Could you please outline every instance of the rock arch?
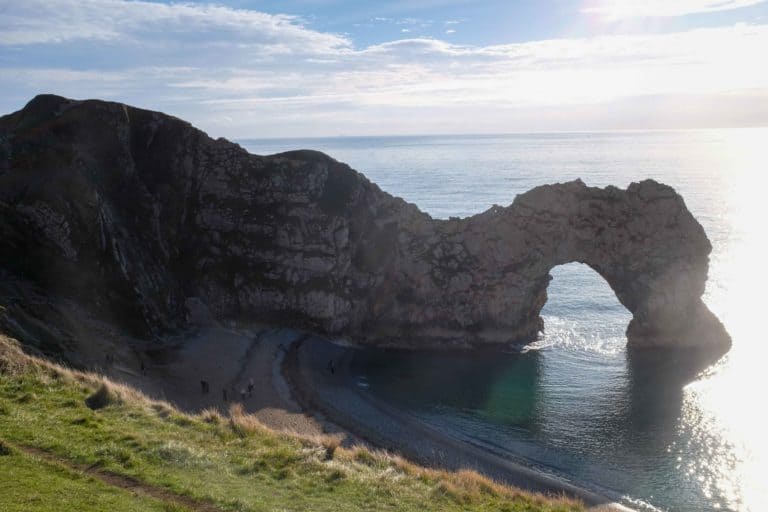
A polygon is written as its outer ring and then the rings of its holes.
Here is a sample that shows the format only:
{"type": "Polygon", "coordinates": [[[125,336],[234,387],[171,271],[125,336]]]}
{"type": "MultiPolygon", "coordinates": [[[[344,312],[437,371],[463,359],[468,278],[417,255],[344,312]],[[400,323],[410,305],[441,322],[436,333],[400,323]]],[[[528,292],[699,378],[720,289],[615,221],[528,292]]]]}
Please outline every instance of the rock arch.
{"type": "MultiPolygon", "coordinates": [[[[730,340],[722,325],[702,302],[711,248],[704,231],[672,188],[649,180],[632,184],[626,189],[589,187],[580,181],[542,186],[518,196],[512,204],[463,219],[435,220],[415,207],[382,191],[361,174],[323,154],[308,150],[258,157],[223,139],[214,140],[181,120],[162,114],[104,101],[76,101],[46,94],[33,99],[24,109],[0,118],[0,268],[5,282],[27,283],[49,298],[51,311],[62,296],[141,336],[156,336],[188,327],[196,310],[212,320],[257,321],[305,329],[363,344],[445,348],[528,342],[536,337],[542,325],[540,314],[553,266],[574,261],[588,264],[609,283],[621,303],[634,315],[626,333],[631,346],[728,346],[730,340]]],[[[59,321],[66,315],[36,308],[40,316],[30,320],[24,300],[0,287],[0,305],[18,303],[19,308],[9,307],[7,325],[59,323],[55,339],[65,339],[71,322],[59,321]]]]}
{"type": "MultiPolygon", "coordinates": [[[[587,187],[582,181],[572,182],[538,187],[517,197],[510,207],[495,207],[471,218],[437,223],[433,244],[415,253],[433,255],[429,273],[432,279],[419,279],[419,272],[409,273],[405,264],[405,277],[400,283],[418,303],[429,304],[433,317],[417,316],[412,325],[416,337],[452,337],[444,328],[453,325],[465,332],[455,340],[469,339],[470,343],[485,342],[524,342],[534,338],[543,325],[539,314],[545,302],[550,269],[573,261],[586,264],[602,276],[633,317],[627,329],[629,344],[633,346],[691,346],[708,345],[727,346],[729,338],[722,325],[701,300],[706,280],[711,246],[701,226],[688,211],[682,198],[670,187],[648,180],[630,185],[628,189],[587,187]]],[[[402,310],[387,320],[393,323],[402,310]]],[[[412,268],[420,268],[414,258],[412,268]]]]}

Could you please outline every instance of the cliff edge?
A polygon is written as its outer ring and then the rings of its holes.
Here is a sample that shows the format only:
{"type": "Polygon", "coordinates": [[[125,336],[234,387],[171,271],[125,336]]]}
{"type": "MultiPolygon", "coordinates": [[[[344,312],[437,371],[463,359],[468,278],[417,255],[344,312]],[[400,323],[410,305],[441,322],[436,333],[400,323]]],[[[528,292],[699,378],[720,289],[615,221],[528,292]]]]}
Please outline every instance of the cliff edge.
{"type": "Polygon", "coordinates": [[[21,338],[72,336],[76,329],[57,308],[61,302],[74,303],[96,317],[144,338],[182,330],[199,319],[257,321],[300,328],[358,343],[413,348],[474,346],[528,342],[543,328],[540,316],[553,266],[575,261],[588,264],[607,281],[622,304],[634,315],[626,333],[631,346],[728,346],[731,338],[702,301],[711,247],[704,231],[672,188],[649,180],[631,184],[628,189],[587,187],[582,181],[540,186],[515,198],[514,202],[465,219],[435,220],[407,202],[387,194],[356,171],[322,153],[307,150],[259,157],[224,139],[215,140],[177,118],[116,103],[38,95],[20,111],[0,118],[0,241],[0,324],[21,338]]]}

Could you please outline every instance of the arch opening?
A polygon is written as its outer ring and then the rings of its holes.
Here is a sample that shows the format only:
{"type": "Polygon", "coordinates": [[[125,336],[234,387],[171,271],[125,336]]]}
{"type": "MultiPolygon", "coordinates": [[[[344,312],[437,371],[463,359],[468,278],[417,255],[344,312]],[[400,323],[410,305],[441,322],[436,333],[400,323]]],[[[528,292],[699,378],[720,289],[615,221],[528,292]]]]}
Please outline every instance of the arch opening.
{"type": "Polygon", "coordinates": [[[626,329],[633,316],[619,300],[614,291],[604,278],[587,264],[573,262],[555,266],[550,271],[551,279],[546,289],[546,300],[540,313],[543,323],[543,331],[539,338],[538,343],[546,345],[557,345],[606,352],[614,352],[622,349],[627,343],[626,329]]]}

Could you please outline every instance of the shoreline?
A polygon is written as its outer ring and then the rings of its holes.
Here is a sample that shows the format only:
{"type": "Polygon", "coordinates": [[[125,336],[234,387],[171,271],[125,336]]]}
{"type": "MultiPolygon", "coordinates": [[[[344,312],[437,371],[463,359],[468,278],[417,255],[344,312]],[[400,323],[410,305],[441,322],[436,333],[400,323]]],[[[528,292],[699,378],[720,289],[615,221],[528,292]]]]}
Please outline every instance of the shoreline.
{"type": "Polygon", "coordinates": [[[496,454],[450,436],[361,390],[349,369],[353,354],[352,349],[331,343],[317,337],[305,337],[292,343],[283,363],[283,374],[297,402],[308,412],[318,411],[344,429],[379,448],[401,454],[412,460],[428,467],[451,470],[471,469],[504,483],[544,494],[565,494],[581,499],[590,510],[628,512],[632,510],[610,498],[571,483],[559,477],[507,460],[496,454]],[[334,361],[334,372],[330,371],[329,361],[334,361]]]}
{"type": "Polygon", "coordinates": [[[452,471],[471,469],[500,482],[545,495],[565,494],[582,500],[590,511],[633,512],[629,508],[608,497],[573,484],[559,477],[509,460],[482,448],[452,437],[361,390],[350,370],[353,348],[342,346],[300,331],[255,326],[250,329],[229,329],[218,326],[207,326],[187,336],[177,338],[154,353],[147,366],[146,376],[130,371],[107,372],[111,377],[138,388],[151,397],[168,401],[186,412],[197,413],[212,407],[227,414],[230,404],[241,403],[247,412],[269,427],[306,436],[325,435],[337,436],[344,445],[362,444],[399,454],[423,466],[452,471]],[[255,390],[241,401],[240,392],[252,378],[255,390]],[[202,393],[199,382],[204,378],[210,383],[210,393],[202,393]],[[223,389],[228,389],[228,401],[223,402],[223,389]],[[329,360],[334,360],[334,372],[330,373],[329,360]]]}

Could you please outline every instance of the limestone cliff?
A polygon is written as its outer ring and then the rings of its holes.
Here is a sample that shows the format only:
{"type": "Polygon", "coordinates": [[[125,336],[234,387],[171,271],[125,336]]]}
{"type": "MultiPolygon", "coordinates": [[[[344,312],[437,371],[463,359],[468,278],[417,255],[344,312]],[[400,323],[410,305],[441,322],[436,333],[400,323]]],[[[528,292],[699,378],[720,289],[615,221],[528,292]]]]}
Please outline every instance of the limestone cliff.
{"type": "Polygon", "coordinates": [[[416,347],[453,347],[525,342],[534,339],[543,325],[540,317],[552,266],[574,261],[586,263],[603,276],[634,317],[628,328],[629,344],[669,346],[728,345],[728,333],[701,301],[711,248],[704,231],[672,188],[649,180],[632,184],[627,190],[590,188],[580,181],[538,187],[517,197],[509,207],[496,207],[467,219],[436,220],[402,200],[385,193],[359,173],[319,152],[301,151],[258,157],[223,139],[214,140],[180,119],[115,103],[71,100],[48,95],[35,97],[24,109],[0,119],[0,267],[5,285],[0,286],[7,324],[28,332],[51,316],[18,290],[22,283],[34,287],[36,297],[55,297],[75,302],[95,315],[142,336],[155,336],[185,328],[200,312],[220,320],[259,321],[302,328],[359,343],[416,347]]]}

